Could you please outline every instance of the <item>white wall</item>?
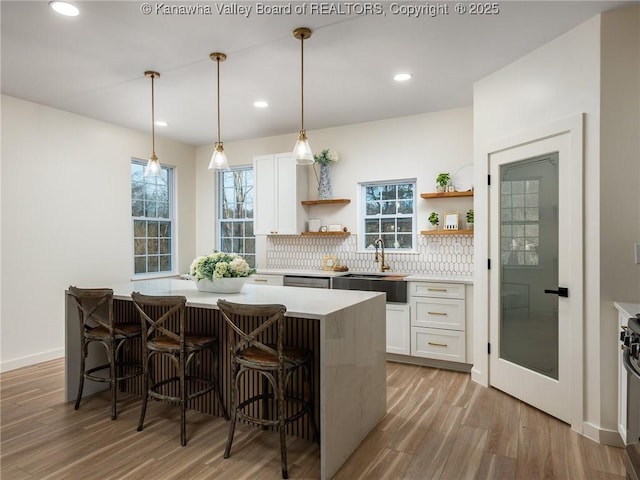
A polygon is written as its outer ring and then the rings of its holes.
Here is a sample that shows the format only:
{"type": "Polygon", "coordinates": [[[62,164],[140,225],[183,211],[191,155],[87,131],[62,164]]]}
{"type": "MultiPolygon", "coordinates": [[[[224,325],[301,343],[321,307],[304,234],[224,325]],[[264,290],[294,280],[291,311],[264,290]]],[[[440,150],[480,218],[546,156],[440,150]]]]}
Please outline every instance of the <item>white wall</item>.
{"type": "MultiPolygon", "coordinates": [[[[349,198],[352,202],[344,207],[326,206],[307,207],[310,216],[322,217],[324,224],[337,223],[345,225],[353,232],[357,230],[358,182],[394,179],[417,178],[418,193],[435,191],[435,178],[439,172],[447,171],[453,174],[462,166],[472,163],[472,108],[461,108],[438,112],[332,128],[307,132],[311,146],[316,153],[327,147],[338,152],[340,160],[331,166],[331,179],[334,198],[349,198]]],[[[215,211],[212,201],[215,196],[214,175],[206,169],[214,145],[198,147],[196,151],[198,222],[198,228],[196,245],[198,253],[206,253],[215,247],[214,225],[215,211]]],[[[292,134],[224,144],[231,165],[250,165],[254,156],[264,154],[291,151],[297,134],[292,134]]],[[[432,210],[459,210],[462,217],[471,204],[467,198],[434,201],[418,199],[418,227],[426,230],[428,213],[432,210]]],[[[314,174],[310,172],[310,191],[317,199],[317,181],[314,174]]],[[[257,239],[257,248],[264,249],[264,239],[257,239]]]]}
{"type": "MultiPolygon", "coordinates": [[[[2,225],[1,368],[6,370],[61,356],[64,352],[64,289],[71,284],[99,286],[129,280],[132,274],[132,239],[130,179],[130,157],[147,158],[150,152],[150,135],[3,95],[2,100],[2,225]]],[[[156,137],[156,150],[161,162],[176,166],[178,198],[178,255],[180,271],[185,271],[193,257],[195,249],[194,147],[156,137]]]]}
{"type": "MultiPolygon", "coordinates": [[[[615,431],[616,403],[616,317],[611,300],[639,301],[640,283],[637,266],[632,265],[632,240],[638,241],[638,118],[638,6],[624,12],[614,12],[597,16],[496,73],[476,83],[474,90],[474,154],[477,178],[486,178],[488,145],[570,116],[585,112],[584,172],[584,274],[584,348],[584,410],[585,432],[597,440],[608,440],[615,431]],[[622,233],[622,240],[613,239],[619,234],[611,223],[616,224],[622,233]],[[616,39],[602,40],[619,29],[616,39]],[[615,183],[624,176],[622,190],[615,183]],[[619,108],[623,110],[621,117],[616,116],[619,108]],[[613,71],[605,72],[612,62],[613,71]],[[618,214],[614,209],[623,204],[618,214]],[[624,79],[616,79],[617,75],[624,75],[624,79]]],[[[483,383],[488,382],[488,359],[486,354],[488,289],[486,270],[477,268],[474,287],[476,298],[474,316],[477,320],[474,326],[475,337],[474,378],[483,383]]],[[[475,256],[477,264],[488,255],[487,194],[487,187],[476,181],[476,231],[475,256]]]]}

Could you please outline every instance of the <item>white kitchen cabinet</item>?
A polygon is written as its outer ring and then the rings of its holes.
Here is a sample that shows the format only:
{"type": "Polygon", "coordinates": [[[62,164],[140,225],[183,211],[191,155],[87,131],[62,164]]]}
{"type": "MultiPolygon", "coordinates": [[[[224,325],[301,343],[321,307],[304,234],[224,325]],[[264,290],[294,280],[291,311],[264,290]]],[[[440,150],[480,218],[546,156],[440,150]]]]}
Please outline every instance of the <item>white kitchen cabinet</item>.
{"type": "Polygon", "coordinates": [[[253,158],[255,199],[254,206],[254,233],[258,235],[281,234],[298,234],[305,230],[306,213],[300,202],[308,197],[308,166],[297,164],[295,158],[289,153],[257,156],[253,158]]]}
{"type": "Polygon", "coordinates": [[[248,277],[246,282],[247,284],[268,285],[279,286],[283,286],[284,275],[260,274],[255,274],[248,277]]]}
{"type": "Polygon", "coordinates": [[[466,362],[466,316],[465,285],[461,283],[409,282],[409,298],[411,325],[410,329],[411,341],[411,356],[459,362],[466,362]]]}
{"type": "Polygon", "coordinates": [[[400,304],[388,303],[386,306],[386,349],[387,353],[410,355],[411,351],[410,344],[410,306],[406,304],[400,304]]]}

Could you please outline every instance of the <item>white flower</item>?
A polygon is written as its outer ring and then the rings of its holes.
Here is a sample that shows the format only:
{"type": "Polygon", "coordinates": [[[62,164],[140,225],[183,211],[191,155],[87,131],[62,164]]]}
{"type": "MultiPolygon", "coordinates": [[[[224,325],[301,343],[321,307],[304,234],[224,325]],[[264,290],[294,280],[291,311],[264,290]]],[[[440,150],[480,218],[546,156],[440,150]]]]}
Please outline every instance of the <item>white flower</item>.
{"type": "Polygon", "coordinates": [[[190,274],[197,280],[205,278],[210,280],[222,278],[235,277],[245,277],[251,275],[255,272],[241,256],[236,254],[229,254],[222,252],[215,252],[206,256],[200,256],[195,258],[190,265],[190,274]]]}
{"type": "Polygon", "coordinates": [[[328,150],[327,156],[330,161],[333,162],[337,162],[339,159],[338,153],[332,150],[328,150]]]}

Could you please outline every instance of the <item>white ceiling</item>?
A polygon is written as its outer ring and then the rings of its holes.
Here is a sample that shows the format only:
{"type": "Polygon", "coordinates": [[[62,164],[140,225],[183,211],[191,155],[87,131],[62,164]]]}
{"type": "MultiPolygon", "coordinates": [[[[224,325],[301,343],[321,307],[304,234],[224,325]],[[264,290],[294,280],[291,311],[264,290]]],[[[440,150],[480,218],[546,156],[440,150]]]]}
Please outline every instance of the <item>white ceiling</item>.
{"type": "MultiPolygon", "coordinates": [[[[62,17],[49,9],[46,1],[1,1],[1,77],[2,93],[138,130],[150,131],[150,80],[144,76],[144,70],[156,70],[162,74],[156,82],[156,119],[170,122],[167,128],[156,128],[156,134],[196,145],[214,143],[216,128],[216,67],[208,55],[216,50],[227,54],[229,59],[221,65],[222,140],[228,141],[296,132],[300,127],[300,42],[292,37],[293,29],[302,25],[313,29],[313,36],[305,42],[305,124],[309,130],[472,105],[472,84],[595,15],[629,2],[607,1],[501,1],[498,15],[459,15],[453,12],[454,2],[429,3],[449,6],[449,15],[414,18],[391,14],[391,2],[381,2],[385,15],[257,15],[255,2],[239,2],[254,9],[248,18],[240,15],[219,15],[215,8],[223,2],[167,2],[163,5],[193,5],[212,8],[212,14],[186,15],[141,14],[141,1],[75,1],[81,12],[78,17],[62,17]],[[413,73],[413,80],[399,85],[391,76],[401,70],[413,73]],[[267,99],[271,106],[263,111],[252,106],[255,99],[267,99]]],[[[402,5],[423,5],[427,2],[395,2],[402,5]]],[[[291,5],[313,4],[317,2],[292,1],[291,5]]],[[[264,4],[283,5],[290,3],[284,0],[264,4]]],[[[164,3],[151,1],[152,10],[164,3]]]]}

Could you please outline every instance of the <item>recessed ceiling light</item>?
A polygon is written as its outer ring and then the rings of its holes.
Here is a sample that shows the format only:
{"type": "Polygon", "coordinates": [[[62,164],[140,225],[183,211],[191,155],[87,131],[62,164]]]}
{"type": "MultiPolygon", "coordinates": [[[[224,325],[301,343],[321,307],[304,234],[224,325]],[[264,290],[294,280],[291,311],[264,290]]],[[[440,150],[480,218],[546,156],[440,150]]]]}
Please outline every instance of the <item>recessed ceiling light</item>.
{"type": "Polygon", "coordinates": [[[394,76],[394,80],[398,82],[403,82],[408,80],[412,78],[412,75],[408,73],[399,73],[394,76]]]}
{"type": "Polygon", "coordinates": [[[168,123],[165,121],[157,121],[156,120],[155,125],[160,127],[164,127],[168,126],[168,123]]]}
{"type": "Polygon", "coordinates": [[[75,16],[79,15],[79,9],[74,5],[70,3],[62,1],[52,1],[48,4],[54,11],[62,15],[67,16],[75,16]]]}
{"type": "Polygon", "coordinates": [[[254,106],[258,108],[265,108],[269,106],[268,102],[263,100],[259,100],[254,102],[254,106]]]}

